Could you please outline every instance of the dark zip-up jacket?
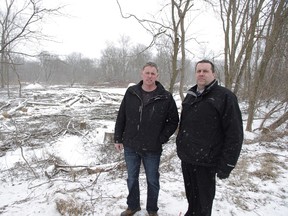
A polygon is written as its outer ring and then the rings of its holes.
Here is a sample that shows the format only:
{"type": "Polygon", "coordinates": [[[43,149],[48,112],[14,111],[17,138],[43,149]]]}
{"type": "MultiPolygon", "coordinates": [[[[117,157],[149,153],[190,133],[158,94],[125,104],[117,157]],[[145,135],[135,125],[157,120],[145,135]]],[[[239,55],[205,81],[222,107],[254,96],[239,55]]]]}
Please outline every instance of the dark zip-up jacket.
{"type": "Polygon", "coordinates": [[[182,104],[182,110],[178,134],[176,139],[177,149],[177,153],[180,159],[190,164],[215,167],[219,170],[229,174],[236,164],[241,150],[243,139],[243,126],[241,114],[236,96],[229,90],[218,85],[218,83],[215,79],[210,85],[206,87],[202,94],[196,93],[197,85],[189,89],[185,98],[182,104]]]}
{"type": "Polygon", "coordinates": [[[157,87],[155,91],[155,96],[150,99],[147,104],[144,105],[141,95],[141,91],[143,80],[137,84],[128,88],[121,103],[117,117],[115,126],[114,139],[115,143],[123,143],[124,146],[130,147],[139,152],[162,152],[162,144],[166,143],[173,134],[178,126],[179,118],[177,107],[172,95],[157,81],[156,83],[157,87]]]}

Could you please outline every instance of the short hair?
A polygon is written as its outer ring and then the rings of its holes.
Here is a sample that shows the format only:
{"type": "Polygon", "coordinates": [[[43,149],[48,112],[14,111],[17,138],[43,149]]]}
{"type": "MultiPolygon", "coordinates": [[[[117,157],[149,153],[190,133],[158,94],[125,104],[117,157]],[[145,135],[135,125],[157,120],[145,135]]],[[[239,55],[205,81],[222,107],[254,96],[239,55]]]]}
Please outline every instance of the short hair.
{"type": "Polygon", "coordinates": [[[195,70],[197,66],[199,63],[209,63],[211,65],[211,69],[213,73],[215,72],[215,68],[214,64],[210,61],[206,59],[205,59],[198,61],[195,66],[195,70]]]}
{"type": "Polygon", "coordinates": [[[158,73],[158,67],[156,63],[152,62],[148,62],[143,66],[142,70],[144,70],[144,68],[148,66],[153,67],[155,67],[158,73]]]}

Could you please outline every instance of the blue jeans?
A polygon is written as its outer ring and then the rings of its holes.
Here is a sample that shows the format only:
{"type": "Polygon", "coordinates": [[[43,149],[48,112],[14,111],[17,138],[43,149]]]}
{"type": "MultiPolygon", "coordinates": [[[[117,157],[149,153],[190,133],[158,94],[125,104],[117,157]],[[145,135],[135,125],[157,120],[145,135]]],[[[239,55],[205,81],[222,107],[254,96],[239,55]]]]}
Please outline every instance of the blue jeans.
{"type": "Polygon", "coordinates": [[[124,154],[127,168],[128,176],[127,183],[129,194],[127,198],[127,204],[129,208],[133,210],[140,207],[140,199],[139,180],[139,176],[141,161],[143,162],[144,168],[146,174],[147,186],[148,187],[146,209],[149,213],[150,211],[157,212],[159,207],[157,206],[160,187],[159,180],[160,175],[159,172],[159,168],[161,153],[139,153],[128,147],[124,147],[124,154]]]}

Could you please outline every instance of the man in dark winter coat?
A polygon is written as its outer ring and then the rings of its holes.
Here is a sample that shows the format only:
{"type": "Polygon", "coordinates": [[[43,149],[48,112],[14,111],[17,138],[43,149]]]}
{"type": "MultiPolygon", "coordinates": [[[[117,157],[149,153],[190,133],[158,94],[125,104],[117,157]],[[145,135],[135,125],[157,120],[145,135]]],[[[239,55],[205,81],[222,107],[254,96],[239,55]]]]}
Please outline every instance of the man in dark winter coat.
{"type": "Polygon", "coordinates": [[[228,178],[230,173],[235,166],[241,150],[243,139],[243,126],[241,114],[236,96],[229,90],[223,87],[219,86],[215,78],[214,64],[207,60],[201,60],[196,65],[196,77],[197,85],[188,90],[187,94],[182,104],[182,109],[178,134],[176,139],[177,149],[177,153],[181,161],[182,170],[188,204],[188,209],[185,216],[211,216],[213,200],[215,196],[216,174],[218,178],[223,179],[228,178]]]}
{"type": "Polygon", "coordinates": [[[148,62],[144,66],[141,72],[142,81],[135,85],[128,88],[121,103],[118,114],[115,126],[115,131],[114,135],[115,147],[120,152],[124,145],[124,154],[128,175],[127,184],[129,192],[127,199],[127,203],[128,207],[125,211],[121,213],[121,216],[129,216],[134,214],[141,209],[140,205],[139,176],[141,161],[143,163],[146,175],[148,191],[147,192],[147,200],[146,209],[150,216],[157,216],[158,206],[158,196],[160,187],[159,182],[159,171],[160,158],[162,151],[162,144],[166,143],[173,134],[178,126],[179,118],[176,104],[171,94],[157,81],[158,75],[158,69],[156,63],[148,62]]]}

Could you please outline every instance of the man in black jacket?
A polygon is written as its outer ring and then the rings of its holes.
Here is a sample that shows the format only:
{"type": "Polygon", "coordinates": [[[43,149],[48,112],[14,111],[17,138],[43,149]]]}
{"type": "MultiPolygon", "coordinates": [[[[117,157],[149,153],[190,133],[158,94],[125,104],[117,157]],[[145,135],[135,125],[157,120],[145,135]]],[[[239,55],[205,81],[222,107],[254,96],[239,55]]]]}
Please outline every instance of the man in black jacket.
{"type": "Polygon", "coordinates": [[[114,135],[115,147],[120,152],[124,145],[124,154],[128,175],[127,184],[129,192],[127,199],[127,203],[128,207],[125,211],[121,213],[121,216],[129,216],[134,214],[141,209],[140,204],[139,177],[140,167],[142,161],[145,170],[147,182],[147,198],[146,209],[150,216],[157,216],[158,206],[158,196],[160,187],[159,182],[159,171],[160,158],[162,151],[162,144],[166,143],[177,128],[179,120],[178,112],[175,101],[170,93],[157,81],[158,75],[158,69],[156,63],[148,62],[143,67],[141,73],[142,80],[136,85],[129,87],[126,92],[120,106],[116,122],[114,135]]]}
{"type": "Polygon", "coordinates": [[[182,109],[178,134],[176,139],[177,149],[177,153],[181,161],[182,170],[188,204],[188,209],[185,216],[211,216],[213,200],[215,196],[215,176],[221,179],[228,178],[230,173],[235,166],[241,150],[243,139],[243,126],[241,114],[236,96],[231,91],[226,88],[219,86],[215,78],[214,64],[207,60],[201,60],[196,65],[196,78],[197,84],[188,90],[187,94],[182,104],[182,109]]]}

